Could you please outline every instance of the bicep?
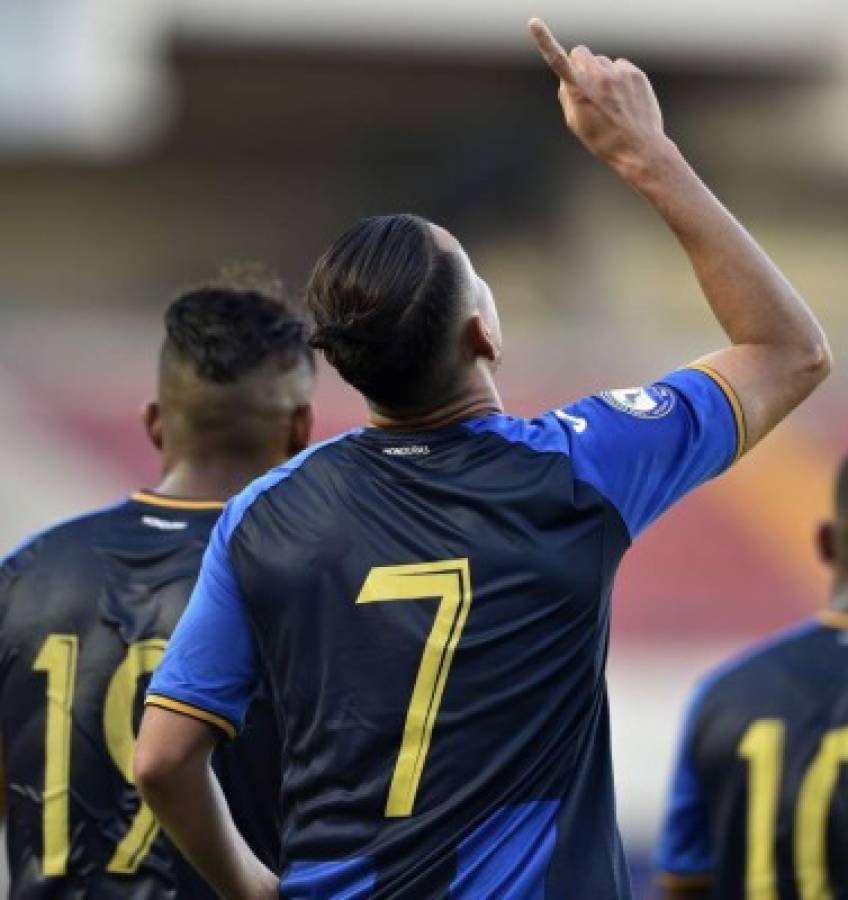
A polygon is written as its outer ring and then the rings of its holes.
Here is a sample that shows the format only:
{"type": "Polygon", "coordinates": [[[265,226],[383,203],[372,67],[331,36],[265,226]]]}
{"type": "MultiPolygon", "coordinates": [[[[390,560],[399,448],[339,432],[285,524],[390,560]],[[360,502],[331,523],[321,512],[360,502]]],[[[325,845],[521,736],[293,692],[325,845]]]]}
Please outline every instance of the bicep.
{"type": "Polygon", "coordinates": [[[142,781],[151,770],[175,771],[194,761],[205,764],[221,735],[215,726],[200,719],[155,706],[148,706],[143,715],[136,746],[136,770],[142,781]]]}
{"type": "Polygon", "coordinates": [[[732,387],[741,405],[746,426],[748,448],[752,447],[764,438],[781,420],[785,418],[819,382],[811,377],[809,390],[799,397],[797,372],[801,363],[796,357],[796,352],[790,346],[782,353],[777,353],[774,348],[753,344],[741,344],[708,354],[695,364],[707,366],[724,378],[732,387]]]}

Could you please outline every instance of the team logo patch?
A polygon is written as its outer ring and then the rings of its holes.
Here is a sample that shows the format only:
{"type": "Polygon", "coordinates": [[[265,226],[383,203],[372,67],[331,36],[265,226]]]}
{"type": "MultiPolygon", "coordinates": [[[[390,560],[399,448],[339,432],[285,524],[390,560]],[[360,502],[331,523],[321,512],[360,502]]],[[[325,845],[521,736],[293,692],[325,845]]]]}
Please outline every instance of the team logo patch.
{"type": "Polygon", "coordinates": [[[661,418],[669,414],[675,406],[676,399],[672,390],[662,385],[621,389],[603,392],[600,396],[607,404],[620,411],[641,418],[661,418]]]}

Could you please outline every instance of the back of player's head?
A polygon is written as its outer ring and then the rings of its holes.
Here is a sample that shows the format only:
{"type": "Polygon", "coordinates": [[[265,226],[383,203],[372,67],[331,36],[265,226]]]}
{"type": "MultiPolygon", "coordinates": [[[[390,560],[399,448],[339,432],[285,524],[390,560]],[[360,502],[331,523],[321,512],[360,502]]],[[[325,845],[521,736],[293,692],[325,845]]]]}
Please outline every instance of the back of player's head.
{"type": "Polygon", "coordinates": [[[304,365],[314,371],[314,357],[306,341],[306,329],[303,314],[283,293],[281,284],[270,277],[263,284],[256,268],[227,269],[220,280],[184,292],[171,303],[165,313],[166,336],[162,349],[162,367],[177,365],[189,367],[199,380],[215,384],[233,384],[243,376],[269,365],[284,374],[304,365]]]}
{"type": "Polygon", "coordinates": [[[316,322],[311,345],[324,351],[328,361],[346,381],[379,406],[402,409],[428,402],[442,387],[450,369],[445,364],[453,349],[450,336],[459,322],[469,288],[459,254],[441,246],[431,225],[415,215],[401,214],[364,218],[339,237],[316,264],[307,289],[308,304],[316,322]]]}
{"type": "Polygon", "coordinates": [[[170,428],[171,443],[233,454],[256,452],[264,444],[281,442],[287,421],[296,410],[308,407],[315,379],[315,358],[308,344],[304,310],[284,295],[281,284],[255,267],[230,268],[217,280],[182,293],[168,307],[164,316],[166,332],[160,355],[159,380],[161,415],[166,433],[170,428]]]}

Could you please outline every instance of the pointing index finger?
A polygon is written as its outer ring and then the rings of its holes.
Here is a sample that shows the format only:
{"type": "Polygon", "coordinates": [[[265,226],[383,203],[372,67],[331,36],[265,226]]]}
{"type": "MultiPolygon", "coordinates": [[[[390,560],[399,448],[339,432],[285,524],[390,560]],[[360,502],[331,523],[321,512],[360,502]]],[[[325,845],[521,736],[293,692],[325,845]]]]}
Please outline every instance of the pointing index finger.
{"type": "Polygon", "coordinates": [[[573,85],[577,84],[574,68],[571,64],[566,52],[557,41],[544,21],[538,18],[532,18],[529,23],[529,29],[532,37],[546,63],[561,79],[573,85]]]}

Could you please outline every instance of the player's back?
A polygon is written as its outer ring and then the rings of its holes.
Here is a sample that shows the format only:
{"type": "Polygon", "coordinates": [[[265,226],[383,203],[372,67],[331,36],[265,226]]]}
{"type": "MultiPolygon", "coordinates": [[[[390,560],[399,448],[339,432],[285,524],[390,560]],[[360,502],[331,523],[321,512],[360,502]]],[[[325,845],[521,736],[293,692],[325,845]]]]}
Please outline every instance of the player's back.
{"type": "MultiPolygon", "coordinates": [[[[526,422],[514,422],[516,443],[499,434],[458,428],[402,439],[372,431],[317,452],[296,475],[268,491],[249,511],[231,548],[262,651],[277,660],[287,742],[284,797],[287,855],[293,863],[282,883],[288,897],[333,861],[384,897],[485,896],[487,883],[524,858],[532,880],[557,857],[560,866],[603,877],[621,868],[606,751],[607,727],[603,677],[610,587],[614,567],[629,542],[620,517],[596,489],[571,477],[567,456],[526,445],[526,422]],[[582,860],[565,839],[556,854],[557,834],[570,835],[580,828],[582,860]]],[[[328,881],[317,881],[318,896],[334,896],[328,881]]],[[[617,896],[611,883],[598,896],[617,896]]]]}
{"type": "Polygon", "coordinates": [[[731,464],[745,437],[725,390],[708,372],[680,371],[655,386],[594,396],[530,420],[494,414],[423,434],[366,429],[323,444],[255,482],[230,503],[216,526],[195,592],[148,693],[147,702],[198,714],[213,710],[238,727],[259,673],[269,677],[285,743],[283,789],[283,896],[406,898],[562,897],[622,900],[631,895],[615,819],[604,672],[613,574],[631,539],[687,490],[731,464]]]}
{"type": "Polygon", "coordinates": [[[848,632],[848,617],[824,613],[821,621],[810,622],[745,655],[706,679],[693,701],[687,723],[682,758],[671,803],[681,802],[675,825],[672,812],[660,857],[683,859],[686,843],[691,864],[697,869],[699,856],[712,883],[711,896],[723,900],[840,900],[848,897],[848,632]],[[697,803],[682,798],[694,794],[699,798],[697,803]]]}
{"type": "MultiPolygon", "coordinates": [[[[132,785],[132,752],[144,688],[187,601],[221,504],[167,499],[141,493],[117,505],[57,526],[36,537],[6,560],[0,570],[0,718],[8,798],[8,844],[13,898],[95,898],[151,898],[209,898],[213,896],[172,848],[132,785]]],[[[249,763],[240,763],[230,747],[220,761],[229,793],[252,788],[251,767],[265,787],[278,761],[272,749],[267,763],[251,743],[249,763]]],[[[276,825],[270,812],[257,822],[240,822],[256,851],[271,864],[276,863],[276,825]]],[[[255,727],[276,733],[257,706],[255,727]]]]}

